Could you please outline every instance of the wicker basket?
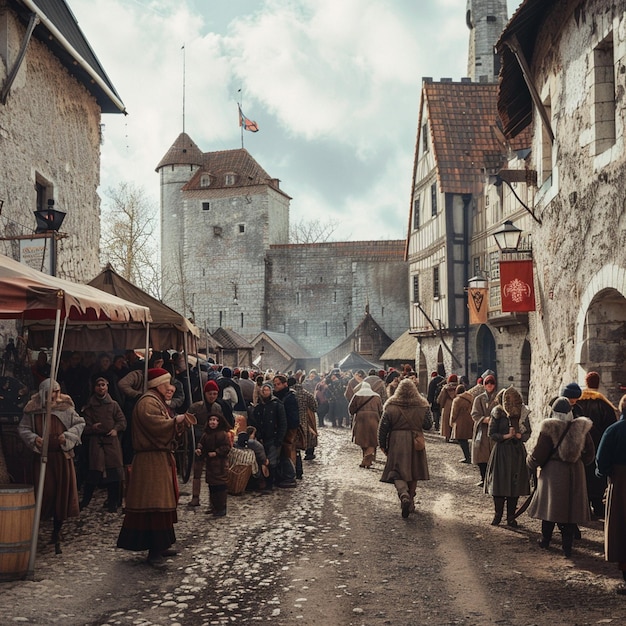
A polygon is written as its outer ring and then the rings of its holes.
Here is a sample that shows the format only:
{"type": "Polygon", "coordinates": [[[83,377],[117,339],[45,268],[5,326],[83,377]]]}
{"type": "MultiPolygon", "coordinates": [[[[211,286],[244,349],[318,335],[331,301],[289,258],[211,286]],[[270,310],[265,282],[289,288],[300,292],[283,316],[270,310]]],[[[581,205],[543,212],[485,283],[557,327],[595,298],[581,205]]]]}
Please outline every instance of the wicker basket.
{"type": "Polygon", "coordinates": [[[227,490],[230,495],[241,495],[245,490],[252,473],[252,467],[248,464],[240,464],[230,467],[228,471],[227,490]]]}

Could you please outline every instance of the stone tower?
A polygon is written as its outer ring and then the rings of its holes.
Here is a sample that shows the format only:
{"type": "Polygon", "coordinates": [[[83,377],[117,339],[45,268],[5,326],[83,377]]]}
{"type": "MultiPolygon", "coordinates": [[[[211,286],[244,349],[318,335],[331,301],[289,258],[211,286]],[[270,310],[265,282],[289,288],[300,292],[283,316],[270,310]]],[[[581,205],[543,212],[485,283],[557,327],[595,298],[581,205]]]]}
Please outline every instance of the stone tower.
{"type": "Polygon", "coordinates": [[[162,297],[164,302],[211,332],[219,327],[231,328],[245,337],[254,337],[266,324],[266,255],[270,245],[288,243],[290,197],[281,190],[277,179],[271,178],[245,149],[238,149],[203,153],[186,133],[181,133],[155,169],[160,175],[161,199],[161,241],[162,297]]]}
{"type": "Polygon", "coordinates": [[[468,75],[473,82],[497,82],[499,70],[499,58],[493,48],[507,22],[507,0],[467,0],[466,22],[470,32],[468,56],[468,75]]]}

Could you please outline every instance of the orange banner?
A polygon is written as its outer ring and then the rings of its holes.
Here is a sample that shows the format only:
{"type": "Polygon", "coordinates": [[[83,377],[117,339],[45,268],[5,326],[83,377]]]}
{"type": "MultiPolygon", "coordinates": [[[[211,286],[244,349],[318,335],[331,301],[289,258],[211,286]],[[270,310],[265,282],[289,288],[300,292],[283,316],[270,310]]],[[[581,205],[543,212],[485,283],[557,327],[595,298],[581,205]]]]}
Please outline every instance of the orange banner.
{"type": "Polygon", "coordinates": [[[468,288],[469,324],[483,324],[487,322],[488,305],[487,290],[486,288],[468,288]]]}
{"type": "Polygon", "coordinates": [[[517,260],[513,261],[500,261],[501,308],[502,312],[526,312],[535,311],[535,303],[533,273],[533,264],[532,260],[517,260]]]}

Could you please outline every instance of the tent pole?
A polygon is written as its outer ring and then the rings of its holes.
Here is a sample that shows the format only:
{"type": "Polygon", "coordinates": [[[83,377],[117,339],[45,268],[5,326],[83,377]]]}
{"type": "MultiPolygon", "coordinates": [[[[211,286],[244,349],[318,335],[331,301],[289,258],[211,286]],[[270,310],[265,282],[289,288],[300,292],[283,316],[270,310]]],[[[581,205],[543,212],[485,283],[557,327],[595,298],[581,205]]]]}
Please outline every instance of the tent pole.
{"type": "Polygon", "coordinates": [[[143,390],[145,394],[147,390],[148,376],[148,364],[149,358],[148,356],[150,340],[150,336],[149,329],[150,329],[149,322],[147,322],[146,327],[146,339],[145,343],[144,364],[143,390]]]}
{"type": "Polygon", "coordinates": [[[193,404],[192,390],[191,385],[189,366],[188,354],[187,337],[187,332],[183,336],[183,351],[186,368],[186,383],[190,405],[193,404]]]}
{"type": "Polygon", "coordinates": [[[36,554],[44,488],[45,476],[47,467],[50,423],[51,419],[52,390],[56,381],[57,369],[57,360],[61,310],[64,294],[62,290],[57,293],[57,306],[56,311],[52,358],[51,362],[50,387],[46,400],[46,409],[43,427],[43,438],[41,457],[40,473],[37,488],[36,503],[32,531],[29,561],[25,578],[29,580],[34,580],[34,566],[36,554]]]}

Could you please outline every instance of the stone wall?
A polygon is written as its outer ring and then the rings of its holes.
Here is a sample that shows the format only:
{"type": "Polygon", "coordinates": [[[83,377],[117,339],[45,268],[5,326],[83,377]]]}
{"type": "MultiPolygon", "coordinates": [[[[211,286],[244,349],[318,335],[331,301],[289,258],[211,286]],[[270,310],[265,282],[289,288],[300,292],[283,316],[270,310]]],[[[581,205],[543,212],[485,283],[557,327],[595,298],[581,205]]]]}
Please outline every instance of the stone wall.
{"type": "MultiPolygon", "coordinates": [[[[47,198],[54,199],[56,208],[67,213],[60,232],[68,234],[58,245],[57,276],[80,282],[86,282],[95,276],[99,271],[100,200],[96,191],[99,184],[100,152],[100,109],[95,100],[77,80],[71,77],[54,55],[37,38],[31,38],[25,58],[10,91],[6,104],[0,107],[0,199],[5,201],[2,211],[2,236],[8,237],[31,234],[35,229],[36,183],[46,187],[47,198]]],[[[8,70],[12,68],[24,35],[24,27],[5,6],[0,6],[0,83],[4,83],[8,70]]],[[[18,243],[3,241],[0,247],[2,253],[17,258],[18,243]]]]}
{"type": "Polygon", "coordinates": [[[273,246],[268,254],[269,301],[271,305],[267,330],[287,333],[314,356],[325,354],[344,340],[354,329],[364,316],[367,304],[372,316],[392,339],[399,337],[408,327],[408,267],[401,257],[405,241],[375,241],[371,242],[348,242],[273,246]]]}

